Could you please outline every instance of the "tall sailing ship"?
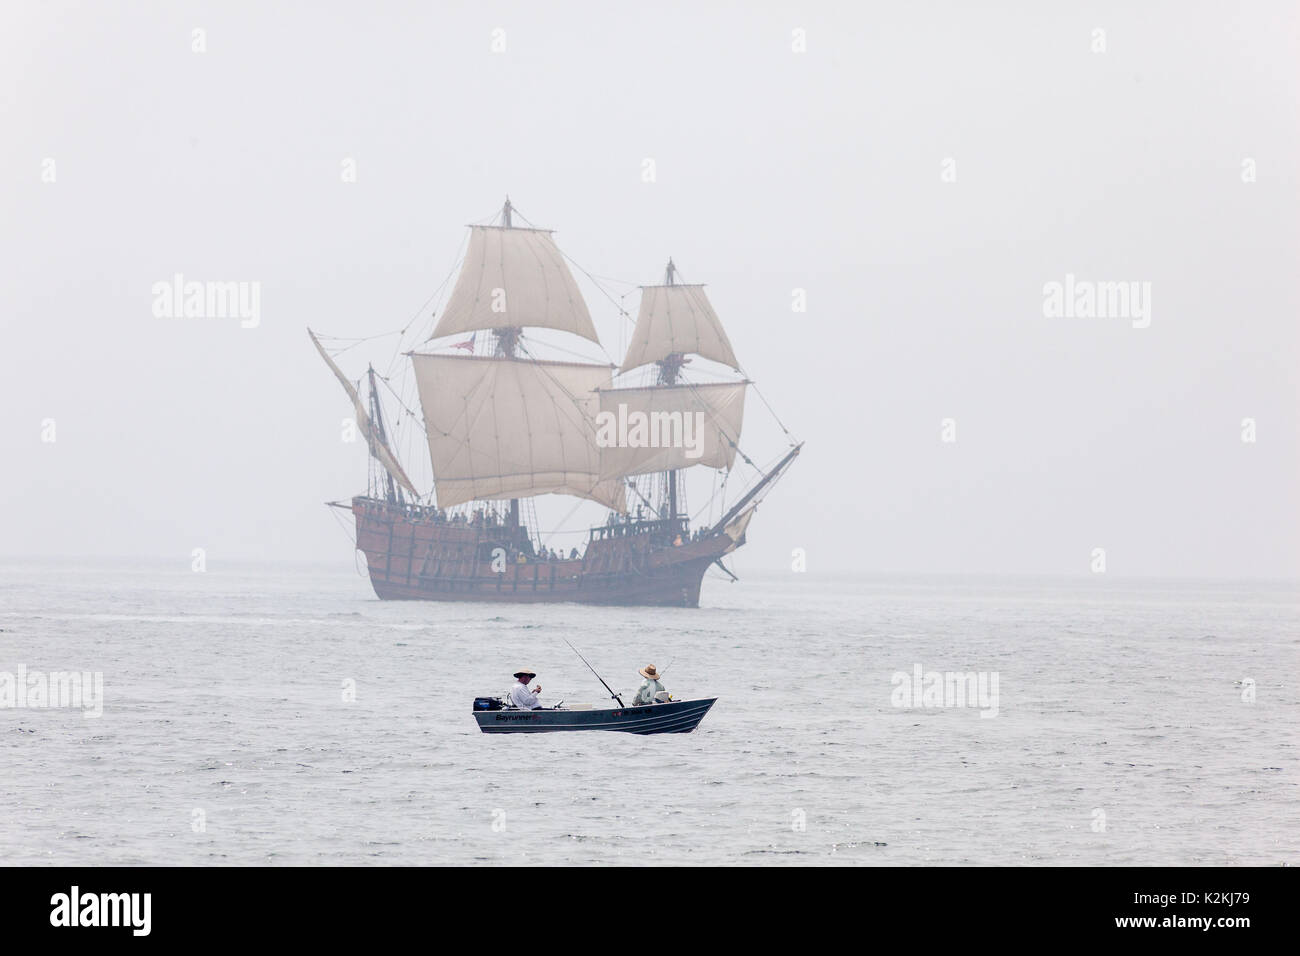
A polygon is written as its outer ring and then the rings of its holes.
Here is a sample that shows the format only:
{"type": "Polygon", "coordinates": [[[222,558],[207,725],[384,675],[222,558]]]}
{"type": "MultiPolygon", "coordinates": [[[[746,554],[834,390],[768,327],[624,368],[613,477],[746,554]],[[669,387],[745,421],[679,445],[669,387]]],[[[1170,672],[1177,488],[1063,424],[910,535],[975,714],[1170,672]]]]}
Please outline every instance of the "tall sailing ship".
{"type": "Polygon", "coordinates": [[[601,344],[586,304],[550,230],[514,225],[515,211],[508,200],[491,225],[473,225],[458,278],[428,341],[470,338],[410,353],[420,411],[406,410],[423,426],[434,477],[432,492],[420,493],[403,468],[389,436],[374,368],[367,369],[367,400],[309,328],[313,343],[351,398],[357,424],[373,457],[369,491],[342,504],[355,518],[356,547],[364,553],[374,591],[380,599],[698,606],[703,577],[715,565],[735,580],[722,559],[741,545],[758,504],[803,448],[794,439],[772,467],[760,470],[739,447],[748,381],[702,286],[679,283],[670,259],[662,284],[642,286],[638,315],[622,365],[536,358],[529,329],[550,329],[601,344]],[[556,554],[537,525],[534,497],[565,494],[610,508],[607,522],[588,530],[581,545],[556,554]],[[737,454],[755,471],[752,483],[733,505],[717,507],[717,520],[693,521],[684,506],[684,469],[701,466],[729,476],[737,454]],[[719,364],[743,377],[729,381],[692,382],[683,371],[694,355],[719,364]],[[642,383],[615,385],[615,374],[626,382],[636,372],[642,383]]]}

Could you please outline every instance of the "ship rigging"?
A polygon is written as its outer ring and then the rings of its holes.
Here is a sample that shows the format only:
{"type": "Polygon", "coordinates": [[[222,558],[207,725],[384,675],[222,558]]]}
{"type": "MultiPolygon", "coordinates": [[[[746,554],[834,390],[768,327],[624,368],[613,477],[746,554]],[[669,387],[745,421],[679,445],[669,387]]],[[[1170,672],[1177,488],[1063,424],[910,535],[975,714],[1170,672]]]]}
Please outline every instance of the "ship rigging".
{"type": "Polygon", "coordinates": [[[621,364],[539,358],[527,329],[588,340],[604,350],[581,292],[550,230],[514,223],[518,214],[509,199],[491,223],[472,225],[456,282],[423,348],[406,351],[418,395],[418,412],[371,366],[366,370],[367,400],[313,331],[307,330],[317,350],[347,392],[372,461],[369,489],[345,505],[356,518],[356,546],[365,554],[371,581],[379,598],[697,606],[704,573],[715,565],[735,580],[721,559],[741,545],[757,505],[799,454],[802,446],[780,425],[790,444],[773,466],[762,469],[740,449],[746,391],[752,387],[702,286],[684,283],[670,258],[660,284],[641,286],[637,317],[621,364]],[[608,507],[606,523],[588,529],[583,547],[555,553],[536,519],[535,498],[558,494],[608,507]],[[433,489],[421,494],[403,468],[386,424],[380,382],[423,435],[433,473],[433,489]],[[684,472],[691,468],[713,469],[716,482],[708,521],[686,511],[684,472]],[[755,474],[749,488],[728,508],[724,498],[737,456],[755,474]],[[725,381],[704,381],[684,372],[697,357],[731,372],[725,381]],[[638,422],[639,435],[597,426],[612,419],[638,422]]]}

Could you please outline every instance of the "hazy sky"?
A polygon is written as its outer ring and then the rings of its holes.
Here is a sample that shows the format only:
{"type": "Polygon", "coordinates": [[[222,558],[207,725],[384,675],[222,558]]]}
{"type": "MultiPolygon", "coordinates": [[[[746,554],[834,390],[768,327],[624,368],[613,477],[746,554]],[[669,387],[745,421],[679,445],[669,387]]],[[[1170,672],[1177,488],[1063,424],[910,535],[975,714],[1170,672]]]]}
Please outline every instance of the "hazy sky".
{"type": "MultiPolygon", "coordinates": [[[[1300,427],[1297,410],[1300,235],[1297,12],[1295,3],[817,4],[246,3],[63,4],[9,1],[0,10],[0,278],[3,555],[159,555],[187,565],[192,547],[207,548],[209,568],[234,557],[353,563],[351,546],[324,503],[365,489],[364,448],[339,441],[347,401],[303,331],[362,337],[425,324],[470,223],[491,215],[506,194],[588,272],[629,283],[658,281],[670,253],[687,280],[705,282],[742,364],[807,450],[755,517],[738,569],[788,568],[792,548],[806,548],[809,571],[1089,572],[1093,548],[1105,548],[1108,574],[1272,576],[1300,574],[1300,427]],[[151,287],[178,273],[191,280],[260,282],[260,322],[155,317],[151,287]],[[1149,326],[1137,318],[1045,316],[1044,284],[1076,281],[1149,283],[1149,326]],[[806,289],[807,312],[792,310],[793,289],[806,289]]],[[[744,445],[757,461],[780,454],[784,439],[751,394],[744,445]]],[[[607,351],[617,358],[628,328],[606,296],[579,277],[607,351]]],[[[395,335],[343,354],[348,374],[393,364],[395,335]]],[[[427,455],[407,441],[413,472],[428,475],[427,455]]]]}

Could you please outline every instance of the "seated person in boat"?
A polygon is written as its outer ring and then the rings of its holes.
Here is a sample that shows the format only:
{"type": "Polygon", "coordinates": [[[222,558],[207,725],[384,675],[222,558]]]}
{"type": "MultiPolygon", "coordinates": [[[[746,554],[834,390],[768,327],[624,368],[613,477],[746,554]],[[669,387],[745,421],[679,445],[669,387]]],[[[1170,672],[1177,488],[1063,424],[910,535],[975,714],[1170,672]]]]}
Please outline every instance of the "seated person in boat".
{"type": "Polygon", "coordinates": [[[538,695],[542,689],[539,683],[530,691],[527,683],[536,677],[536,673],[526,670],[520,670],[513,675],[517,680],[508,693],[508,701],[512,706],[522,709],[536,709],[541,707],[538,695]]]}
{"type": "Polygon", "coordinates": [[[633,701],[633,706],[645,705],[666,700],[668,696],[663,686],[658,680],[659,674],[654,664],[649,664],[639,670],[640,675],[645,678],[639,688],[633,701]]]}

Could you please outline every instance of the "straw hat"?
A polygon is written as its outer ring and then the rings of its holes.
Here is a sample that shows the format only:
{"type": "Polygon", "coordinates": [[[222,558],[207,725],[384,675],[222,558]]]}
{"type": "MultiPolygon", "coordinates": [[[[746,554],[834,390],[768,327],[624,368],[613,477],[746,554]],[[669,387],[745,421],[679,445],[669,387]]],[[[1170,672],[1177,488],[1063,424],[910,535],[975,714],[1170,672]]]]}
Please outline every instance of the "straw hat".
{"type": "Polygon", "coordinates": [[[531,679],[537,676],[535,672],[526,668],[515,672],[513,675],[517,678],[525,679],[531,679]]]}
{"type": "Polygon", "coordinates": [[[659,673],[653,664],[649,664],[642,668],[637,672],[642,676],[653,680],[657,680],[659,676],[659,673]]]}

